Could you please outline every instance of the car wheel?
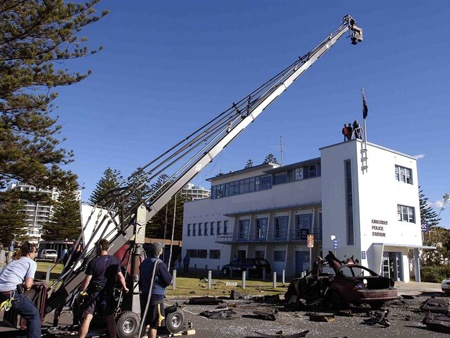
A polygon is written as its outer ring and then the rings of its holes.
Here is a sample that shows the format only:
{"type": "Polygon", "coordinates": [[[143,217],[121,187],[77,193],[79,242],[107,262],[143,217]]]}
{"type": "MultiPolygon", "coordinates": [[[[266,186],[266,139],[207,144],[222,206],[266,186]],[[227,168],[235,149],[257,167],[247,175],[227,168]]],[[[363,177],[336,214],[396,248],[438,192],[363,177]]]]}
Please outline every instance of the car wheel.
{"type": "Polygon", "coordinates": [[[230,274],[230,270],[227,268],[223,268],[222,270],[222,274],[225,275],[229,275],[230,274]]]}
{"type": "Polygon", "coordinates": [[[119,315],[117,322],[117,333],[118,337],[123,338],[133,338],[138,336],[139,332],[140,320],[139,316],[135,313],[131,311],[126,311],[119,315]]]}
{"type": "Polygon", "coordinates": [[[166,320],[166,326],[169,332],[172,333],[177,333],[183,330],[184,326],[184,316],[182,312],[177,310],[177,311],[171,313],[167,315],[166,320]]]}

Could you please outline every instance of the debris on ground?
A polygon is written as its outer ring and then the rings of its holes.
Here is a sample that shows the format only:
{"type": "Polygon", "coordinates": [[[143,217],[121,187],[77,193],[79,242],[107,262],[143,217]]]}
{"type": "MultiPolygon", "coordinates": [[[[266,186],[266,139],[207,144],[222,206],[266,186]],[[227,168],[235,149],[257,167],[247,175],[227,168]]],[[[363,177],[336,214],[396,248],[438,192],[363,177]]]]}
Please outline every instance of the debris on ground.
{"type": "Polygon", "coordinates": [[[278,318],[278,310],[276,309],[269,309],[267,310],[261,310],[253,311],[253,315],[244,315],[241,317],[250,318],[260,319],[274,321],[278,318]]]}
{"type": "Polygon", "coordinates": [[[258,332],[254,332],[259,335],[257,336],[248,336],[245,338],[297,338],[306,337],[306,335],[309,331],[310,330],[306,330],[295,334],[284,334],[284,332],[283,331],[279,331],[276,333],[272,335],[262,333],[258,332]]]}
{"type": "Polygon", "coordinates": [[[216,305],[224,302],[222,301],[224,300],[218,299],[215,297],[205,296],[201,296],[203,297],[194,297],[189,299],[188,304],[193,305],[216,305]]]}
{"type": "Polygon", "coordinates": [[[378,324],[382,326],[387,327],[391,326],[391,324],[388,320],[387,317],[389,313],[389,309],[387,309],[383,311],[376,311],[370,318],[364,319],[364,324],[372,326],[378,324]]]}
{"type": "Polygon", "coordinates": [[[201,316],[206,317],[210,319],[219,319],[226,320],[233,319],[237,318],[237,313],[227,307],[222,306],[212,310],[207,310],[200,313],[201,316]]]}
{"type": "Polygon", "coordinates": [[[448,313],[438,313],[428,312],[422,322],[429,328],[435,330],[443,332],[450,333],[450,314],[448,313]]]}
{"type": "Polygon", "coordinates": [[[435,298],[434,296],[429,298],[421,305],[420,309],[425,312],[425,311],[429,311],[435,313],[445,313],[449,311],[449,307],[446,299],[442,298],[435,298]]]}

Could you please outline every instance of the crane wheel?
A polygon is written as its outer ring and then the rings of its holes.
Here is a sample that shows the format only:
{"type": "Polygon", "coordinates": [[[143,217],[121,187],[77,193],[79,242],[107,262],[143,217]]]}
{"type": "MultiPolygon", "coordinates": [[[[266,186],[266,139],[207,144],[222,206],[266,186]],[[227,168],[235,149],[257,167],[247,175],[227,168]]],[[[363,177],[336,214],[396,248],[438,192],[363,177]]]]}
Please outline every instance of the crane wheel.
{"type": "Polygon", "coordinates": [[[185,328],[184,321],[184,315],[181,311],[177,310],[166,315],[166,326],[169,332],[172,333],[177,333],[181,331],[185,328]]]}
{"type": "Polygon", "coordinates": [[[139,315],[131,311],[125,311],[118,316],[117,323],[117,336],[121,338],[133,338],[138,337],[140,324],[140,319],[139,315]]]}

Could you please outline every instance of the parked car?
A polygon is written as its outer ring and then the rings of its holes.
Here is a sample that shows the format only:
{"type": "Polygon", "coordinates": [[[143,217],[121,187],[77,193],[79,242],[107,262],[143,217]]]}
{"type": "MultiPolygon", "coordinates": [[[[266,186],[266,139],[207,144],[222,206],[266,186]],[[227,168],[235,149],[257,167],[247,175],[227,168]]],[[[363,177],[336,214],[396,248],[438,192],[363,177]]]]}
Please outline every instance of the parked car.
{"type": "Polygon", "coordinates": [[[441,288],[443,292],[449,295],[450,293],[450,278],[448,278],[444,279],[441,283],[441,288]]]}
{"type": "Polygon", "coordinates": [[[266,259],[256,258],[244,258],[242,259],[237,259],[233,260],[230,264],[224,265],[222,268],[222,273],[229,276],[232,275],[241,275],[243,271],[248,271],[248,276],[262,276],[265,269],[266,274],[271,274],[271,268],[270,264],[266,259]]]}
{"type": "Polygon", "coordinates": [[[56,261],[58,257],[57,251],[54,249],[46,249],[42,250],[39,256],[40,259],[45,260],[50,260],[54,262],[56,262],[56,261]]]}
{"type": "Polygon", "coordinates": [[[304,277],[296,279],[291,282],[285,295],[286,302],[288,307],[294,307],[298,304],[309,304],[319,302],[330,306],[335,309],[341,309],[346,307],[350,304],[358,305],[366,303],[376,308],[381,306],[387,301],[393,300],[397,298],[397,290],[394,286],[394,281],[387,277],[381,276],[364,266],[357,264],[351,259],[345,262],[339,261],[331,251],[325,259],[320,262],[315,270],[310,272],[304,277]],[[323,268],[328,265],[331,269],[328,273],[323,273],[323,268]]]}

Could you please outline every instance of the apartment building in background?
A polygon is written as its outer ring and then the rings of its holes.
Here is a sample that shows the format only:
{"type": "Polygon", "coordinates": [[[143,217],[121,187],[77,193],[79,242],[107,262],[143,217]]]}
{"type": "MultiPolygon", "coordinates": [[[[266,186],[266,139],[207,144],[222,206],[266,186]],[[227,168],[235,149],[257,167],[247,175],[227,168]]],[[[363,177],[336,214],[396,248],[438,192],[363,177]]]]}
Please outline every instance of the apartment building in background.
{"type": "MultiPolygon", "coordinates": [[[[52,206],[49,205],[42,202],[30,201],[24,201],[25,205],[25,209],[24,209],[26,216],[27,231],[26,235],[31,243],[37,244],[41,241],[42,229],[43,225],[49,220],[52,212],[52,206]]],[[[55,188],[51,189],[43,189],[30,185],[19,182],[13,182],[8,187],[8,189],[14,189],[31,193],[35,193],[48,194],[52,200],[58,200],[59,192],[55,188]]],[[[81,189],[77,193],[77,198],[81,201],[81,189]]]]}
{"type": "Polygon", "coordinates": [[[196,185],[192,183],[189,183],[185,185],[181,191],[181,195],[187,197],[189,201],[190,200],[197,200],[207,198],[211,197],[210,196],[210,190],[206,189],[203,187],[196,186],[196,185]]]}

